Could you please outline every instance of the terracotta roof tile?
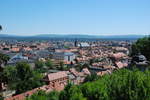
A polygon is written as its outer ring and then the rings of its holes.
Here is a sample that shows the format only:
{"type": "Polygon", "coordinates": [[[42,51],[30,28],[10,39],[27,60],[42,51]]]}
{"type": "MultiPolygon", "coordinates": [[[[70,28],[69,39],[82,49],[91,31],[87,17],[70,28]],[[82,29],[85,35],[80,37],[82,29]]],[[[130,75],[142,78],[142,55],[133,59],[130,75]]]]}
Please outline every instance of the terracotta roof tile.
{"type": "Polygon", "coordinates": [[[48,78],[50,82],[51,81],[65,77],[68,77],[67,73],[64,71],[60,71],[60,72],[48,74],[48,78]]]}

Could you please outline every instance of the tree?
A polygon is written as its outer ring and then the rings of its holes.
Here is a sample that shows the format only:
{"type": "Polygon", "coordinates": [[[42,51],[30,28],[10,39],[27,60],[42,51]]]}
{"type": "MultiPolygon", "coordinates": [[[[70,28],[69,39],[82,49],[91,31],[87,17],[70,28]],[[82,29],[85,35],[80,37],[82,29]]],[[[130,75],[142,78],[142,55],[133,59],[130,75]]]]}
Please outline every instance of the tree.
{"type": "Polygon", "coordinates": [[[64,62],[62,60],[60,63],[60,66],[64,66],[64,62]]]}
{"type": "Polygon", "coordinates": [[[132,52],[131,50],[131,56],[133,56],[139,54],[140,50],[138,48],[136,44],[133,44],[131,48],[132,52]]]}
{"type": "Polygon", "coordinates": [[[65,63],[61,61],[60,64],[59,70],[63,71],[68,69],[68,66],[64,64],[65,63]]]}
{"type": "Polygon", "coordinates": [[[82,85],[81,86],[81,90],[84,96],[85,97],[89,99],[87,100],[109,100],[108,97],[107,85],[106,85],[104,81],[96,81],[94,82],[88,83],[90,82],[88,82],[82,85]]]}
{"type": "Polygon", "coordinates": [[[69,92],[70,88],[74,85],[73,84],[69,82],[66,86],[63,91],[61,91],[59,96],[59,100],[68,100],[69,98],[68,94],[69,96],[69,92]]]}
{"type": "Polygon", "coordinates": [[[83,95],[81,89],[80,91],[80,87],[78,87],[72,84],[73,83],[67,83],[69,84],[65,87],[64,91],[63,91],[60,93],[59,100],[86,100],[86,99],[83,95]]]}
{"type": "Polygon", "coordinates": [[[0,85],[2,83],[6,83],[7,82],[7,78],[3,75],[5,75],[3,72],[2,64],[6,65],[8,60],[9,60],[9,56],[8,56],[4,54],[0,53],[0,85]]]}
{"type": "Polygon", "coordinates": [[[109,77],[109,81],[107,82],[109,94],[110,99],[113,100],[149,100],[150,96],[149,94],[150,92],[150,87],[149,89],[150,85],[150,80],[149,75],[150,77],[150,71],[144,72],[142,72],[138,70],[137,69],[132,71],[126,69],[122,69],[124,70],[117,71],[111,75],[109,77]]]}
{"type": "Polygon", "coordinates": [[[73,60],[77,63],[75,64],[79,63],[78,59],[76,58],[73,60]]]}
{"type": "Polygon", "coordinates": [[[4,98],[2,97],[0,97],[0,100],[4,100],[4,98]]]}
{"type": "Polygon", "coordinates": [[[35,93],[30,97],[26,98],[26,100],[49,100],[47,98],[47,94],[43,91],[39,90],[41,91],[39,91],[35,93]]]}
{"type": "Polygon", "coordinates": [[[150,60],[150,35],[149,37],[145,37],[137,40],[137,42],[135,42],[132,46],[132,53],[131,54],[132,56],[140,52],[142,54],[149,60],[150,60]]]}
{"type": "Polygon", "coordinates": [[[5,67],[2,73],[2,78],[0,79],[4,80],[2,81],[8,84],[11,80],[11,82],[17,81],[15,80],[16,78],[16,70],[15,66],[5,66],[5,67]]]}
{"type": "MultiPolygon", "coordinates": [[[[66,86],[64,90],[59,93],[55,92],[55,91],[46,96],[43,94],[42,100],[146,100],[150,100],[150,70],[146,70],[145,72],[140,71],[136,69],[132,70],[124,69],[120,69],[122,70],[118,70],[114,71],[111,75],[105,75],[98,79],[99,80],[83,83],[85,84],[78,85],[74,85],[70,83],[66,86]],[[44,98],[49,97],[46,99],[44,98]],[[59,99],[58,98],[59,96],[59,99]]],[[[28,99],[31,100],[41,100],[37,97],[41,98],[41,94],[35,96],[35,99],[28,99]]]]}
{"type": "Polygon", "coordinates": [[[53,91],[49,93],[48,94],[41,90],[35,93],[31,96],[25,99],[28,100],[59,100],[59,92],[55,91],[53,91]]]}
{"type": "Polygon", "coordinates": [[[0,68],[3,63],[4,65],[8,63],[7,62],[10,58],[8,55],[0,53],[0,68]]]}
{"type": "Polygon", "coordinates": [[[89,63],[90,61],[90,65],[92,65],[94,63],[94,59],[90,59],[89,63]]]}
{"type": "Polygon", "coordinates": [[[91,75],[86,76],[85,80],[84,78],[84,84],[86,82],[90,82],[95,81],[99,79],[99,77],[96,73],[92,73],[91,75]]]}
{"type": "Polygon", "coordinates": [[[42,61],[36,61],[35,64],[35,68],[38,69],[42,69],[44,66],[44,62],[42,61]]]}
{"type": "Polygon", "coordinates": [[[55,91],[53,91],[47,94],[48,100],[59,100],[59,92],[55,91]]]}
{"type": "Polygon", "coordinates": [[[81,71],[83,69],[83,65],[79,63],[75,66],[75,68],[77,71],[81,71]]]}
{"type": "Polygon", "coordinates": [[[35,64],[35,70],[41,73],[45,73],[47,70],[47,69],[44,62],[42,61],[36,61],[35,64]]]}
{"type": "Polygon", "coordinates": [[[83,96],[82,92],[79,87],[75,86],[72,86],[69,91],[69,92],[68,96],[69,94],[68,98],[69,96],[68,100],[88,100],[83,96]]]}
{"type": "Polygon", "coordinates": [[[32,71],[30,65],[24,62],[19,62],[21,63],[17,63],[16,67],[17,71],[17,77],[22,80],[28,79],[28,78],[32,76],[32,71]]]}
{"type": "Polygon", "coordinates": [[[30,90],[34,88],[38,87],[44,84],[45,83],[41,82],[42,77],[43,78],[42,74],[41,74],[37,72],[32,70],[29,64],[28,64],[24,62],[20,62],[19,64],[18,62],[16,66],[11,66],[5,67],[3,72],[5,77],[6,78],[8,83],[8,87],[11,89],[16,90],[17,95],[19,93],[20,93],[24,92],[28,90],[30,90]]]}
{"type": "Polygon", "coordinates": [[[45,63],[46,66],[50,69],[54,68],[53,67],[53,63],[49,58],[45,63]]]}
{"type": "Polygon", "coordinates": [[[84,63],[82,66],[82,68],[89,68],[90,65],[88,63],[84,63]]]}

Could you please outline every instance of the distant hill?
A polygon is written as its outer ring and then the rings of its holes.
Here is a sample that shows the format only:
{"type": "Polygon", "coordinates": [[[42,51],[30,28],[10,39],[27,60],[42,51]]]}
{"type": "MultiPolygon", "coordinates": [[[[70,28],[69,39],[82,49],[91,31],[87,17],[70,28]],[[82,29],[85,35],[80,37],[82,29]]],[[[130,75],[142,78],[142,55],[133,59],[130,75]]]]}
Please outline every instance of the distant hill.
{"type": "Polygon", "coordinates": [[[74,34],[70,35],[66,34],[63,35],[59,34],[44,34],[32,36],[23,36],[11,35],[5,34],[7,35],[3,34],[0,34],[0,38],[10,38],[8,39],[13,38],[13,39],[16,38],[21,38],[19,39],[23,38],[27,38],[26,39],[30,38],[31,40],[31,38],[34,39],[53,39],[57,38],[70,39],[135,39],[133,40],[147,36],[145,35],[82,35],[74,34]]]}
{"type": "Polygon", "coordinates": [[[82,35],[74,34],[70,35],[66,34],[63,35],[59,34],[42,34],[44,35],[40,34],[42,35],[37,35],[34,37],[66,37],[66,36],[70,38],[117,38],[115,37],[120,38],[124,38],[122,37],[129,38],[140,38],[146,36],[144,35],[82,35]]]}

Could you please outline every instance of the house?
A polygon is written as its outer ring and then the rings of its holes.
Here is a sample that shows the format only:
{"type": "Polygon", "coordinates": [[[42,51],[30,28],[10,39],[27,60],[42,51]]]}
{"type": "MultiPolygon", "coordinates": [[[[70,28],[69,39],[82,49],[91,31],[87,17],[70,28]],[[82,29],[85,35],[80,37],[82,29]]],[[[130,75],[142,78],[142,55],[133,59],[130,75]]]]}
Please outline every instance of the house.
{"type": "Polygon", "coordinates": [[[36,50],[38,51],[34,51],[34,55],[35,54],[37,58],[49,58],[50,56],[50,52],[47,50],[36,50]]]}
{"type": "Polygon", "coordinates": [[[82,43],[78,43],[77,46],[80,47],[90,47],[90,45],[86,42],[80,42],[82,43]]]}
{"type": "Polygon", "coordinates": [[[27,62],[32,65],[33,65],[34,61],[29,59],[28,58],[28,57],[22,55],[22,53],[18,53],[16,54],[10,58],[10,60],[6,63],[9,65],[14,65],[19,62],[27,62]]]}
{"type": "Polygon", "coordinates": [[[52,58],[56,60],[61,60],[69,62],[73,62],[75,58],[76,57],[74,53],[70,52],[56,52],[54,53],[52,58]]]}
{"type": "Polygon", "coordinates": [[[70,80],[75,84],[79,84],[83,82],[86,76],[91,74],[89,70],[87,69],[89,68],[83,68],[81,72],[76,71],[76,69],[75,68],[71,68],[69,71],[69,72],[71,76],[69,77],[73,78],[70,80]]]}
{"type": "Polygon", "coordinates": [[[113,72],[110,70],[105,70],[107,71],[102,71],[95,73],[99,76],[102,76],[106,74],[111,74],[113,72]]]}
{"type": "Polygon", "coordinates": [[[12,47],[11,50],[13,52],[19,52],[20,50],[20,48],[18,47],[12,47]]]}
{"type": "Polygon", "coordinates": [[[68,76],[66,72],[64,71],[58,71],[60,72],[52,73],[48,74],[43,80],[49,85],[50,85],[56,90],[62,90],[67,83],[68,79],[68,76]]]}
{"type": "Polygon", "coordinates": [[[129,54],[129,50],[127,48],[123,47],[114,47],[111,49],[113,49],[117,52],[121,52],[127,54],[129,54]]]}
{"type": "Polygon", "coordinates": [[[114,60],[120,60],[127,57],[127,55],[121,52],[117,52],[119,53],[115,53],[111,55],[111,58],[114,60]]]}
{"type": "Polygon", "coordinates": [[[66,61],[70,61],[68,62],[74,61],[75,57],[75,54],[70,52],[65,52],[64,55],[64,60],[66,61]]]}
{"type": "Polygon", "coordinates": [[[17,62],[28,61],[28,57],[23,56],[21,53],[18,53],[16,54],[10,58],[10,60],[6,63],[9,65],[13,65],[17,63],[17,62]]]}
{"type": "Polygon", "coordinates": [[[118,61],[119,62],[115,62],[116,67],[120,69],[128,66],[128,65],[129,64],[125,63],[118,61]]]}

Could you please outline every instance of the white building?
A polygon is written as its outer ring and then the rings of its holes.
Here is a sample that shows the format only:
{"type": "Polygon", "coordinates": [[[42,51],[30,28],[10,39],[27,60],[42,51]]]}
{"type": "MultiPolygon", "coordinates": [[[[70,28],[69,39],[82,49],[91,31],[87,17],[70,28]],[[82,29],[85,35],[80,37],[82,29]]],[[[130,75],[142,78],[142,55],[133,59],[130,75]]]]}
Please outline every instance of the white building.
{"type": "Polygon", "coordinates": [[[59,60],[70,61],[68,62],[74,61],[75,57],[76,57],[74,53],[70,52],[55,52],[53,55],[53,59],[59,60]]]}

